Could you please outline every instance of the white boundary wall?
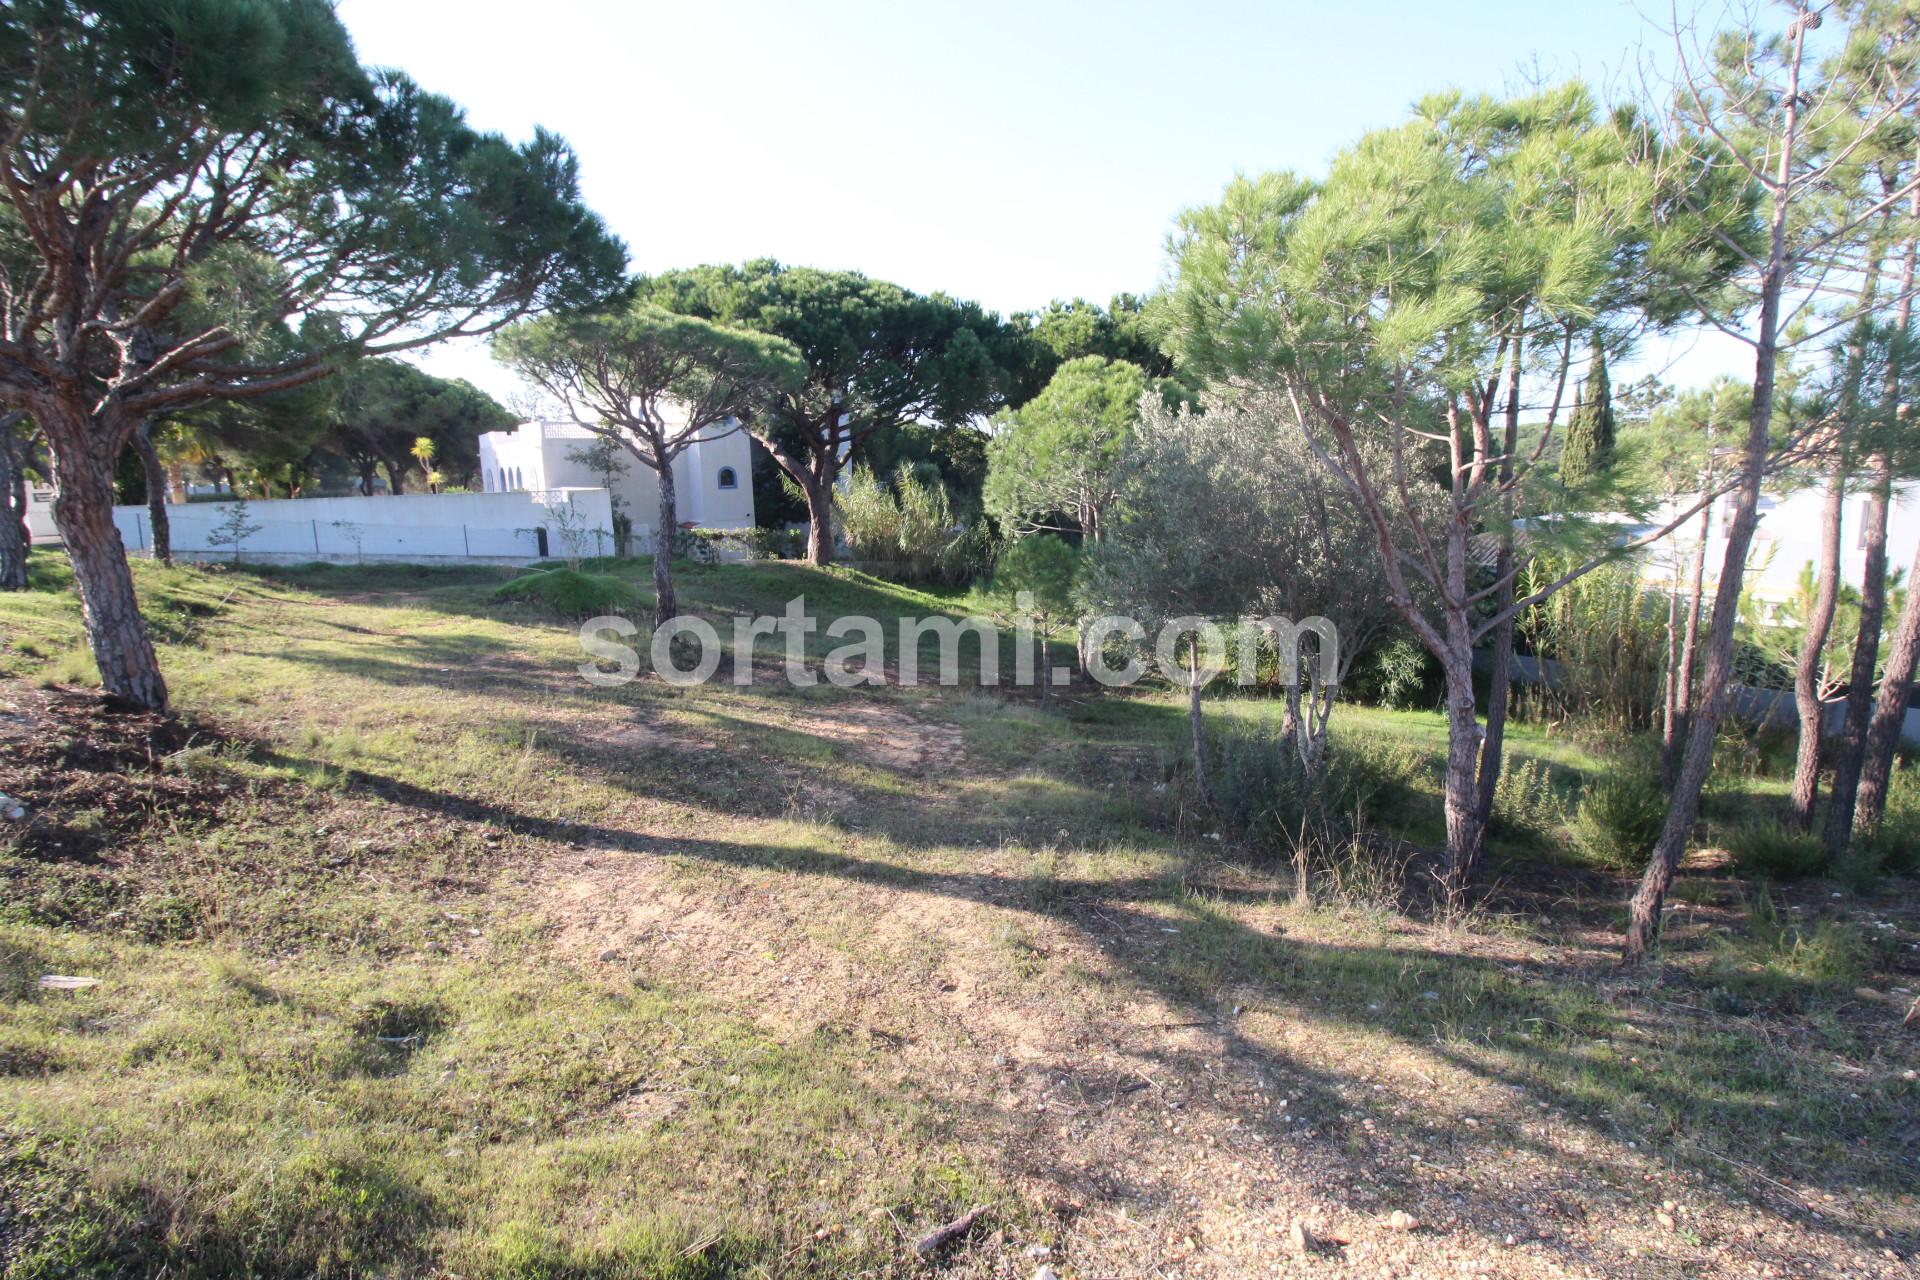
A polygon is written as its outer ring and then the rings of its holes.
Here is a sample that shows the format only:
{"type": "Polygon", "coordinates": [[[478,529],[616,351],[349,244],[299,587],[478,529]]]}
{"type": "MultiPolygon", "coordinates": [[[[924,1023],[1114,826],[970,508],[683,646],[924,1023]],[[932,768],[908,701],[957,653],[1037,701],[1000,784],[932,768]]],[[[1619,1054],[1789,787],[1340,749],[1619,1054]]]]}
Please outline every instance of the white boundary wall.
{"type": "MultiPolygon", "coordinates": [[[[547,558],[613,554],[611,510],[605,489],[574,489],[533,492],[252,500],[246,504],[246,524],[260,526],[242,540],[238,559],[262,563],[357,562],[455,563],[460,562],[523,563],[540,559],[543,530],[547,558]]],[[[235,548],[218,540],[232,503],[210,502],[167,506],[173,554],[182,560],[231,560],[235,548]]],[[[149,514],[145,506],[117,506],[114,521],[128,550],[137,553],[151,548],[149,514]]]]}

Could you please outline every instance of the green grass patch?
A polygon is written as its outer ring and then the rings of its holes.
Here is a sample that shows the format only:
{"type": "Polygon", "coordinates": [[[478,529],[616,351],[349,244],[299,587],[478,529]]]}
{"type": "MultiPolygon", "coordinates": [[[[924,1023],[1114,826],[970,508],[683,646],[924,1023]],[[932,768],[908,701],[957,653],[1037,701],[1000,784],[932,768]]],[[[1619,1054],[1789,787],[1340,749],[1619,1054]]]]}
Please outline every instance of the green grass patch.
{"type": "Polygon", "coordinates": [[[608,574],[590,573],[563,567],[525,573],[495,587],[490,594],[491,600],[522,605],[549,616],[565,619],[579,619],[628,612],[642,603],[642,594],[620,578],[608,574]]]}

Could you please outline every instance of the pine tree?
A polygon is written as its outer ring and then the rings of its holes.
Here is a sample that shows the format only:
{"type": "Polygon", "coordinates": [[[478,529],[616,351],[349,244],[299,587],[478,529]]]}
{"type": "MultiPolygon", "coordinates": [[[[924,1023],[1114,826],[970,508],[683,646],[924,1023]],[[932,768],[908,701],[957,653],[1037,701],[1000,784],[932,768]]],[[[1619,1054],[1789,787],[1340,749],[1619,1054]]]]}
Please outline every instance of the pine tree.
{"type": "Polygon", "coordinates": [[[1603,350],[1596,348],[1587,380],[1577,395],[1578,404],[1570,418],[1561,456],[1560,473],[1563,483],[1570,488],[1580,486],[1606,470],[1611,461],[1615,439],[1615,417],[1611,401],[1610,382],[1603,350]]]}

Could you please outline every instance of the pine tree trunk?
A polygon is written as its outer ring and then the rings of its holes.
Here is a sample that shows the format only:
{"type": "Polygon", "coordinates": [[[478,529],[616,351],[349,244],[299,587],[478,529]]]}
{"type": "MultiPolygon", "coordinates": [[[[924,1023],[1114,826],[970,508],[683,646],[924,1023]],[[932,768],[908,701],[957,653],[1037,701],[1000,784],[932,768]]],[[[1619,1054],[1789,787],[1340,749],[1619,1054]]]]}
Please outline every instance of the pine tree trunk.
{"type": "Polygon", "coordinates": [[[71,562],[81,601],[84,626],[106,693],[142,710],[163,711],[167,709],[167,689],[142,615],[124,546],[113,521],[113,458],[118,449],[89,449],[102,433],[89,423],[79,420],[58,431],[49,423],[47,433],[60,485],[53,512],[71,562]]]}
{"type": "Polygon", "coordinates": [[[1661,780],[1663,791],[1670,793],[1673,786],[1678,747],[1676,722],[1680,645],[1680,616],[1679,559],[1676,551],[1673,561],[1674,574],[1668,594],[1667,643],[1665,685],[1663,692],[1662,721],[1661,780]]]}
{"type": "MultiPolygon", "coordinates": [[[[1487,713],[1478,761],[1476,827],[1482,840],[1491,822],[1502,765],[1505,720],[1508,714],[1511,689],[1511,663],[1516,622],[1509,618],[1493,631],[1490,655],[1487,713]]],[[[1494,608],[1498,611],[1510,608],[1515,596],[1510,580],[1497,594],[1494,608]]],[[[1511,563],[1511,550],[1503,546],[1496,563],[1496,573],[1507,573],[1511,563]]],[[[1475,849],[1470,860],[1477,865],[1481,850],[1475,849]]]]}
{"type": "MultiPolygon", "coordinates": [[[[1488,704],[1484,732],[1479,752],[1475,827],[1482,842],[1492,816],[1503,759],[1504,727],[1511,695],[1511,662],[1517,621],[1509,617],[1498,625],[1491,636],[1488,704]]],[[[1520,374],[1524,348],[1524,328],[1517,325],[1508,371],[1504,434],[1498,475],[1501,486],[1512,483],[1513,460],[1518,448],[1520,404],[1520,374]]],[[[1510,493],[1498,504],[1502,522],[1501,539],[1494,570],[1498,586],[1493,607],[1496,617],[1511,608],[1515,598],[1513,528],[1515,509],[1510,493]]],[[[1482,851],[1476,846],[1469,855],[1469,867],[1477,865],[1482,851]]],[[[1596,470],[1602,463],[1597,439],[1591,461],[1596,470]]]]}
{"type": "Polygon", "coordinates": [[[1837,466],[1827,485],[1821,516],[1822,543],[1816,574],[1815,596],[1797,659],[1794,694],[1800,729],[1786,826],[1791,830],[1805,833],[1811,829],[1817,795],[1824,723],[1823,704],[1820,697],[1826,643],[1836,608],[1840,575],[1841,546],[1846,482],[1846,468],[1837,466]]]}
{"type": "Polygon", "coordinates": [[[141,461],[146,484],[151,540],[151,554],[161,564],[171,565],[170,524],[167,506],[168,478],[166,470],[151,439],[149,424],[143,423],[134,432],[130,441],[141,461]]]}
{"type": "Polygon", "coordinates": [[[1449,734],[1444,789],[1444,810],[1448,858],[1444,884],[1449,914],[1457,916],[1465,907],[1466,897],[1483,843],[1484,830],[1480,822],[1477,780],[1482,737],[1476,711],[1469,649],[1467,656],[1454,655],[1445,663],[1446,693],[1449,734]]]}
{"type": "Polygon", "coordinates": [[[654,540],[653,575],[656,593],[654,620],[656,629],[679,615],[672,574],[672,555],[678,530],[676,494],[671,464],[658,468],[658,509],[654,540]]]}
{"type": "MultiPolygon", "coordinates": [[[[1896,749],[1900,741],[1920,643],[1920,591],[1910,579],[1900,619],[1890,647],[1879,693],[1867,723],[1856,770],[1857,782],[1851,818],[1853,830],[1869,837],[1877,832],[1882,819],[1896,749]]],[[[1904,337],[1911,339],[1916,272],[1920,270],[1920,240],[1909,239],[1905,246],[1895,329],[1904,337]]],[[[1890,362],[1884,374],[1884,403],[1896,404],[1901,400],[1900,363],[1890,362]]],[[[1908,197],[1908,217],[1920,220],[1920,190],[1908,197]]],[[[1904,404],[1894,411],[1902,428],[1909,426],[1904,404]]]]}
{"type": "Polygon", "coordinates": [[[30,545],[25,524],[27,493],[24,470],[14,431],[24,417],[23,413],[0,414],[0,591],[23,591],[27,584],[27,563],[30,545]]]}
{"type": "MultiPolygon", "coordinates": [[[[1663,761],[1663,774],[1674,779],[1667,787],[1669,794],[1678,783],[1680,760],[1690,729],[1698,665],[1699,633],[1703,615],[1704,572],[1711,529],[1712,504],[1701,512],[1698,542],[1694,554],[1688,591],[1688,608],[1679,664],[1674,683],[1674,732],[1670,739],[1671,750],[1663,761]]],[[[1711,467],[1708,474],[1708,487],[1713,486],[1711,467]]]]}
{"type": "MultiPolygon", "coordinates": [[[[1920,583],[1909,583],[1898,626],[1892,638],[1879,693],[1869,725],[1864,746],[1854,820],[1856,833],[1866,837],[1876,833],[1883,818],[1894,759],[1904,726],[1907,705],[1920,652],[1920,583]]],[[[1920,564],[1920,550],[1916,550],[1916,564],[1920,564]]]]}
{"type": "Polygon", "coordinates": [[[1859,609],[1859,626],[1845,703],[1846,711],[1843,731],[1834,754],[1832,783],[1823,832],[1823,846],[1829,861],[1839,858],[1849,847],[1868,728],[1874,705],[1874,678],[1878,665],[1880,636],[1885,618],[1888,561],[1887,532],[1892,486],[1892,461],[1882,453],[1872,457],[1873,483],[1868,502],[1865,557],[1859,609]]]}
{"type": "Polygon", "coordinates": [[[801,477],[801,487],[808,507],[809,523],[807,558],[809,564],[819,566],[831,563],[833,555],[832,520],[832,481],[824,481],[809,472],[801,477]]]}
{"type": "MultiPolygon", "coordinates": [[[[1623,956],[1630,965],[1644,960],[1657,940],[1664,900],[1698,820],[1702,792],[1710,767],[1720,719],[1724,712],[1732,670],[1738,607],[1745,565],[1759,517],[1758,504],[1766,470],[1775,389],[1781,298],[1786,275],[1784,242],[1788,198],[1776,194],[1772,221],[1771,246],[1757,327],[1756,366],[1747,436],[1743,444],[1740,483],[1733,493],[1734,509],[1710,623],[1698,700],[1688,705],[1685,745],[1666,822],[1631,902],[1623,956]]],[[[1683,657],[1683,676],[1690,675],[1690,659],[1683,657]]],[[[1701,556],[1703,564],[1706,528],[1703,524],[1701,556]]],[[[1798,108],[1788,105],[1789,121],[1798,108]]],[[[1790,155],[1779,162],[1786,169],[1790,155]]]]}

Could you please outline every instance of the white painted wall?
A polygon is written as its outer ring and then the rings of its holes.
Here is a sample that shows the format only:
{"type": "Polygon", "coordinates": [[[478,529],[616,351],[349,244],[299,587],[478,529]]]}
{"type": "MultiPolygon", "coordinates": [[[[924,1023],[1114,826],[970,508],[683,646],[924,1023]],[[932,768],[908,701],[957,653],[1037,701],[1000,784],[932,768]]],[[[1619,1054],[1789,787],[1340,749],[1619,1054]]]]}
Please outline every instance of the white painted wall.
{"type": "MultiPolygon", "coordinates": [[[[547,531],[548,558],[612,554],[611,508],[603,488],[484,494],[445,494],[264,500],[247,502],[247,523],[261,527],[242,541],[240,559],[274,563],[385,561],[420,563],[467,561],[518,563],[539,558],[539,528],[547,531]],[[577,546],[570,546],[562,514],[567,507],[577,514],[577,546]]],[[[173,552],[180,559],[231,559],[234,549],[214,540],[231,507],[230,503],[195,503],[167,506],[173,552]]],[[[151,547],[149,516],[145,506],[116,507],[115,522],[125,546],[136,553],[151,547]]]]}
{"type": "Polygon", "coordinates": [[[38,486],[30,484],[28,488],[28,502],[26,512],[26,523],[33,542],[39,544],[57,542],[61,540],[54,518],[52,507],[55,491],[51,486],[38,486]]]}
{"type": "MultiPolygon", "coordinates": [[[[1762,603],[1777,604],[1798,594],[1800,573],[1819,558],[1825,481],[1802,488],[1763,495],[1760,519],[1743,584],[1762,603]]],[[[1890,567],[1910,574],[1920,547],[1920,481],[1897,482],[1888,522],[1888,551],[1890,567]]],[[[1666,584],[1674,576],[1676,557],[1683,578],[1699,543],[1697,518],[1650,550],[1645,562],[1647,578],[1666,584]]],[[[1867,497],[1864,493],[1849,494],[1843,518],[1841,571],[1844,582],[1858,589],[1864,579],[1865,552],[1861,545],[1867,497]]],[[[1732,500],[1730,496],[1715,501],[1707,550],[1706,591],[1710,597],[1717,587],[1719,566],[1723,563],[1732,500]]],[[[1687,499],[1669,510],[1680,511],[1697,499],[1687,499]]],[[[1653,527],[1666,523],[1671,515],[1659,514],[1653,527]]]]}
{"type": "MultiPolygon", "coordinates": [[[[744,529],[754,525],[749,438],[743,430],[717,428],[705,433],[676,458],[673,467],[679,522],[709,528],[744,529]]],[[[480,437],[481,475],[486,492],[523,488],[599,487],[603,478],[569,455],[594,443],[594,433],[572,422],[528,420],[513,432],[486,433],[480,437]]],[[[649,535],[657,517],[658,491],[656,474],[628,454],[626,473],[612,486],[640,538],[649,535]]]]}

